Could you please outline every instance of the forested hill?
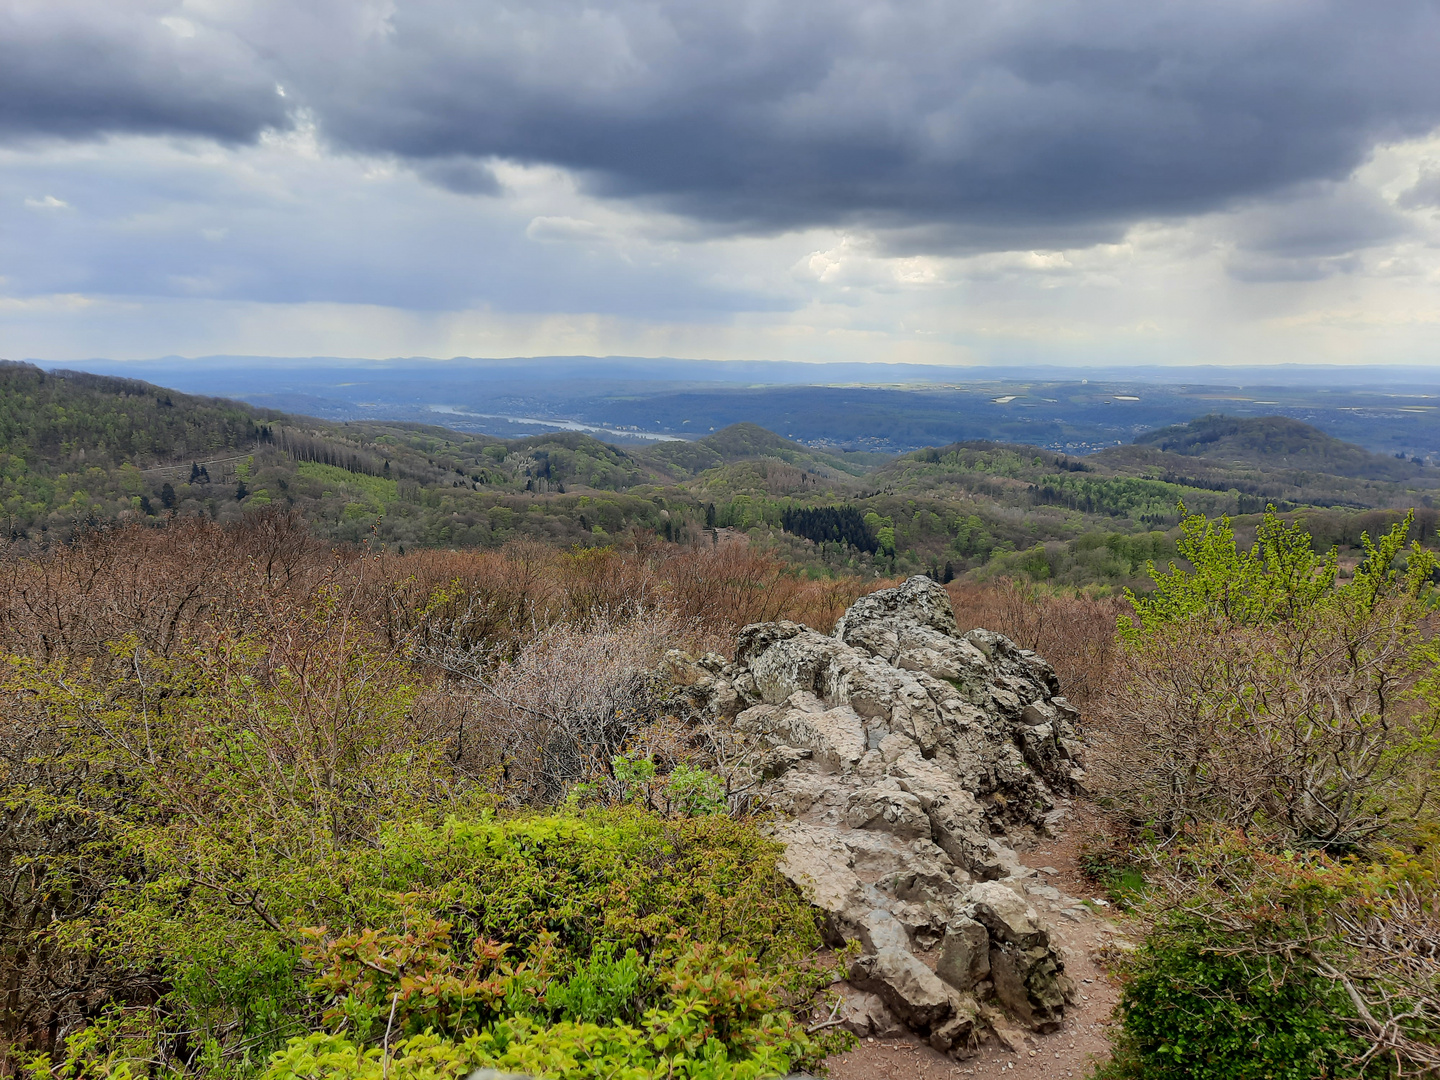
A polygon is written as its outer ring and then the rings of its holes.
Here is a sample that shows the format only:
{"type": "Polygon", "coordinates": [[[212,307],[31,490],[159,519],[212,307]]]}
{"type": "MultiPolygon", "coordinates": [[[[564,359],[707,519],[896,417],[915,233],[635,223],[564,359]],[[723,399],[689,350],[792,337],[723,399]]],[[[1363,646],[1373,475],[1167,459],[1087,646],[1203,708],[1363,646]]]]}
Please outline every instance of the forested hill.
{"type": "Polygon", "coordinates": [[[1218,462],[1271,469],[1300,469],[1341,477],[1375,481],[1408,483],[1429,479],[1432,486],[1440,471],[1428,470],[1420,462],[1372,453],[1358,446],[1341,441],[1312,426],[1290,418],[1280,416],[1248,418],[1208,415],[1185,424],[1163,428],[1137,437],[1134,444],[1171,454],[1205,458],[1218,462]]]}
{"type": "Polygon", "coordinates": [[[636,448],[613,447],[582,433],[556,433],[508,441],[419,424],[325,422],[227,400],[192,396],[134,380],[0,362],[0,509],[11,538],[66,537],[78,524],[202,512],[222,522],[268,504],[298,508],[325,535],[348,540],[376,538],[400,544],[489,545],[523,535],[559,542],[597,543],[634,524],[674,539],[696,535],[705,528],[705,504],[674,486],[705,474],[738,466],[737,484],[812,486],[863,470],[745,423],[701,439],[636,448]]]}
{"type": "Polygon", "coordinates": [[[821,452],[745,422],[695,440],[620,447],[572,431],[507,440],[421,424],[325,421],[180,393],[132,380],[0,363],[0,522],[14,541],[48,543],[91,523],[165,520],[171,515],[204,515],[223,523],[265,506],[294,509],[323,537],[397,546],[494,547],[523,537],[565,546],[608,545],[637,527],[657,541],[711,543],[742,534],[813,573],[1005,574],[1070,585],[1144,585],[1146,561],[1173,556],[1177,507],[1236,517],[1241,529],[1268,504],[1304,516],[1318,541],[1347,547],[1418,506],[1417,539],[1435,542],[1440,470],[1367,453],[1291,420],[1210,418],[1143,436],[1136,444],[1083,457],[979,440],[892,457],[821,452]]]}
{"type": "Polygon", "coordinates": [[[124,464],[149,465],[181,454],[206,456],[253,445],[262,435],[264,423],[282,415],[224,399],[187,396],[139,381],[66,371],[48,373],[25,363],[0,362],[0,449],[44,474],[93,468],[110,469],[124,464]]]}

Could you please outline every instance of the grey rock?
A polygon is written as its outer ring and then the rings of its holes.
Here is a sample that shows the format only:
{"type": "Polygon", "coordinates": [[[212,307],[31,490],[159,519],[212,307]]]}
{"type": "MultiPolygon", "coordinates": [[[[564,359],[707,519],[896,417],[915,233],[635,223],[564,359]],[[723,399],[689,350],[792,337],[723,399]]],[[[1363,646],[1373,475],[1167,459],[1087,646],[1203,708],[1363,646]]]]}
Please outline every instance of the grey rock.
{"type": "Polygon", "coordinates": [[[974,918],[985,925],[994,940],[1026,948],[1048,945],[1048,934],[1040,925],[1037,913],[1012,889],[998,882],[981,882],[972,888],[969,899],[974,918]]]}
{"type": "Polygon", "coordinates": [[[958,991],[970,991],[990,975],[990,947],[988,930],[982,923],[959,915],[948,925],[940,947],[940,955],[935,974],[958,991]]]}
{"type": "Polygon", "coordinates": [[[895,948],[907,950],[911,947],[909,932],[890,911],[877,907],[860,918],[859,937],[868,952],[878,952],[887,948],[895,948]]]}
{"type": "Polygon", "coordinates": [[[851,965],[848,981],[855,987],[878,995],[890,1009],[914,1029],[928,1031],[949,1017],[952,1006],[945,984],[908,950],[897,948],[885,948],[873,954],[858,957],[851,965]]]}
{"type": "Polygon", "coordinates": [[[862,789],[852,796],[845,815],[845,824],[851,828],[877,830],[908,838],[930,837],[932,824],[916,796],[902,789],[892,781],[889,785],[878,785],[862,789]]]}
{"type": "Polygon", "coordinates": [[[976,1034],[977,1003],[968,995],[951,993],[951,1016],[930,1032],[929,1039],[930,1045],[938,1051],[957,1057],[970,1057],[977,1045],[976,1034]]]}
{"type": "Polygon", "coordinates": [[[1035,1030],[1043,1032],[1059,1029],[1065,1003],[1074,993],[1073,983],[1063,973],[1063,962],[1056,953],[1042,945],[1026,948],[1018,945],[997,943],[992,946],[990,953],[991,975],[996,997],[1009,1013],[1035,1030]]]}
{"type": "Polygon", "coordinates": [[[1067,995],[1062,961],[1024,891],[1060,895],[1020,861],[1015,848],[1056,830],[1084,776],[1078,711],[1063,697],[1054,671],[1041,657],[986,629],[960,631],[945,589],[921,576],[857,600],[828,637],[791,621],[755,624],[740,631],[733,663],[712,654],[667,653],[664,664],[676,690],[731,760],[741,762],[743,788],[778,815],[771,834],[786,847],[779,869],[822,913],[831,944],[860,940],[867,951],[851,969],[856,998],[847,1025],[871,1033],[899,1019],[952,1054],[975,1044],[981,1029],[1006,1022],[996,1003],[1027,1028],[1057,1024],[1067,995]],[[914,953],[938,947],[937,975],[914,953]]]}
{"type": "Polygon", "coordinates": [[[861,1037],[885,1038],[903,1034],[906,1029],[878,995],[852,987],[842,983],[836,988],[842,997],[836,1018],[840,1026],[861,1037]]]}

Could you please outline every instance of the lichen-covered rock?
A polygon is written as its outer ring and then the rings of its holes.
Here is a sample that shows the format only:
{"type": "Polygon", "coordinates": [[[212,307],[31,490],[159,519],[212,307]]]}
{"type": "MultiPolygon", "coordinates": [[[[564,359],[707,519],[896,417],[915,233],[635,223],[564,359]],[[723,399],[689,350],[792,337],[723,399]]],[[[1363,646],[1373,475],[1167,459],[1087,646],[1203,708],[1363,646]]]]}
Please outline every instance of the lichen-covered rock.
{"type": "MultiPolygon", "coordinates": [[[[983,1030],[1005,1026],[1004,1013],[1031,1028],[1049,1029],[1060,1021],[1069,985],[1045,927],[1022,893],[1026,871],[1014,850],[1016,842],[1046,834],[1085,778],[1077,711],[1063,696],[1051,665],[995,632],[958,627],[946,590],[922,576],[879,591],[852,604],[829,637],[794,622],[757,623],[741,630],[733,663],[713,654],[668,653],[665,662],[678,698],[712,720],[730,759],[749,763],[751,792],[780,815],[773,836],[787,847],[779,868],[823,913],[831,942],[859,941],[866,951],[852,966],[850,982],[949,1053],[967,1053],[983,1030]]],[[[859,1004],[850,1030],[876,1027],[859,1004]]]]}
{"type": "Polygon", "coordinates": [[[951,1002],[951,1013],[948,1019],[932,1029],[929,1035],[929,1042],[934,1049],[958,1057],[968,1057],[975,1046],[976,1022],[978,1009],[976,1001],[969,995],[952,992],[950,996],[951,1002]]]}
{"type": "Polygon", "coordinates": [[[1046,1032],[1058,1029],[1063,1016],[1064,1006],[1073,995],[1073,985],[1063,973],[1061,963],[1057,955],[1044,945],[1026,947],[995,942],[990,949],[990,972],[996,998],[1011,1015],[1037,1031],[1046,1032]]]}

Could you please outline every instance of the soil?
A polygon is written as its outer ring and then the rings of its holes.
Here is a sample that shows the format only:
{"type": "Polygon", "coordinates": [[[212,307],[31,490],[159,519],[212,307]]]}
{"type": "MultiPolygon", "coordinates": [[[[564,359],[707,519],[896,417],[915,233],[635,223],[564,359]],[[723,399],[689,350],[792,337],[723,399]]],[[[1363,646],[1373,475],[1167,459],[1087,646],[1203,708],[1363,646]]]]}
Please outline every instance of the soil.
{"type": "MultiPolygon", "coordinates": [[[[1108,1059],[1114,1009],[1120,997],[1117,984],[1102,967],[1097,956],[1115,931],[1101,905],[1095,905],[1100,912],[1077,923],[1058,914],[1039,898],[1031,898],[1062,949],[1067,973],[1077,985],[1079,996],[1075,1005],[1067,1008],[1062,1030],[1045,1036],[1025,1031],[1021,1048],[1009,1051],[992,1039],[982,1044],[975,1056],[958,1060],[937,1052],[919,1037],[865,1040],[853,1051],[831,1057],[828,1062],[832,1080],[948,1080],[953,1077],[1004,1077],[1008,1080],[1050,1080],[1087,1077],[1095,1064],[1108,1059]]],[[[1055,870],[1054,875],[1043,870],[1038,877],[1065,895],[1083,899],[1096,898],[1097,894],[1078,869],[1079,842],[1086,829],[1077,821],[1060,838],[1039,843],[1032,851],[1019,853],[1024,864],[1033,868],[1055,870]]]]}

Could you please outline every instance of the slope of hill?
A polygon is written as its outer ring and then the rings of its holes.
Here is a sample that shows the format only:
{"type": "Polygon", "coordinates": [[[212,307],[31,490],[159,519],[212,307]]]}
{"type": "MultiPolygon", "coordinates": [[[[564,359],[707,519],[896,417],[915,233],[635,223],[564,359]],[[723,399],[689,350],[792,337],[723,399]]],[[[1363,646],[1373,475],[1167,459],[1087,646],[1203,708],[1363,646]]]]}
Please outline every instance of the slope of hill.
{"type": "Polygon", "coordinates": [[[775,434],[753,423],[740,421],[696,441],[671,441],[655,443],[637,451],[637,455],[650,462],[671,466],[680,475],[697,475],[708,470],[758,459],[770,459],[783,462],[825,477],[857,476],[867,471],[871,462],[852,460],[857,457],[868,459],[874,455],[848,455],[824,453],[775,434]]]}
{"type": "Polygon", "coordinates": [[[222,522],[267,505],[298,508],[323,535],[345,540],[377,539],[404,544],[494,544],[521,534],[587,543],[591,535],[636,524],[662,529],[666,520],[654,499],[626,496],[627,489],[660,480],[664,475],[631,454],[583,435],[558,434],[508,442],[432,426],[377,423],[328,423],[218,399],[192,397],[140,382],[71,372],[46,373],[28,364],[0,363],[0,514],[11,539],[65,537],[79,524],[200,512],[222,522]]]}

